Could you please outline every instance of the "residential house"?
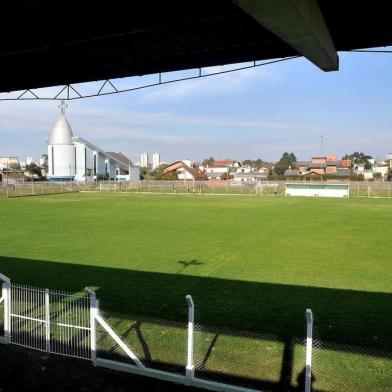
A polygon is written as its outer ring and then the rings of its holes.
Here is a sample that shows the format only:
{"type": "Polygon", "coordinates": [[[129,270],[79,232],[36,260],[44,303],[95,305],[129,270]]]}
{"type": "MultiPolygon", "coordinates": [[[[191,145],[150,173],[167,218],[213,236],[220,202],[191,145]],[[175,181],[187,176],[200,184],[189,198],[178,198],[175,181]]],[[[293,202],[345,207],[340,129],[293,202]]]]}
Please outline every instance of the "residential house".
{"type": "Polygon", "coordinates": [[[202,165],[198,168],[202,171],[207,175],[208,179],[213,179],[222,180],[228,178],[228,176],[236,172],[239,167],[241,166],[240,162],[233,160],[225,159],[227,160],[215,160],[213,164],[204,166],[202,165]]]}
{"type": "Polygon", "coordinates": [[[310,175],[322,175],[331,176],[348,177],[351,173],[351,160],[339,160],[333,155],[329,156],[320,156],[312,157],[310,161],[297,161],[297,169],[289,169],[285,171],[284,175],[289,177],[292,176],[292,177],[310,175]]]}
{"type": "Polygon", "coordinates": [[[207,175],[201,171],[196,167],[192,167],[189,159],[184,161],[176,161],[166,166],[163,170],[163,174],[167,174],[171,173],[176,172],[179,180],[207,180],[207,175]]]}
{"type": "Polygon", "coordinates": [[[236,171],[233,175],[233,183],[253,183],[264,180],[268,179],[269,169],[265,167],[259,169],[255,169],[249,166],[245,166],[245,167],[240,166],[239,168],[238,166],[236,171]]]}

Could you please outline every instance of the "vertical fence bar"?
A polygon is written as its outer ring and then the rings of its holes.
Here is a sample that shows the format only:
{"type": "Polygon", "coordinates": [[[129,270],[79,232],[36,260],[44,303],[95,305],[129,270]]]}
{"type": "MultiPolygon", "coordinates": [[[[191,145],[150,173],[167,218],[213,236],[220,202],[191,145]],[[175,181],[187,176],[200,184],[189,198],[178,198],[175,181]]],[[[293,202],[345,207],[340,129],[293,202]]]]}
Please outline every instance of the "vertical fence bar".
{"type": "Polygon", "coordinates": [[[96,317],[98,314],[99,301],[96,298],[96,293],[88,288],[86,286],[85,291],[89,294],[90,298],[90,345],[91,359],[94,364],[96,363],[97,353],[97,346],[96,341],[97,343],[96,334],[96,317]]]}
{"type": "Polygon", "coordinates": [[[11,283],[9,278],[2,274],[0,274],[0,280],[3,281],[2,290],[2,295],[4,302],[4,342],[5,344],[9,344],[11,339],[11,320],[10,316],[11,308],[11,283]]]}
{"type": "Polygon", "coordinates": [[[46,329],[45,327],[46,337],[46,352],[50,352],[51,349],[50,344],[50,335],[51,337],[50,328],[50,306],[49,289],[45,288],[45,323],[46,329]]]}
{"type": "Polygon", "coordinates": [[[311,392],[311,379],[312,361],[313,327],[313,315],[311,309],[307,309],[306,312],[307,331],[306,346],[305,372],[305,392],[311,392]]]}
{"type": "Polygon", "coordinates": [[[195,368],[193,362],[193,347],[194,339],[193,341],[194,329],[194,303],[191,295],[186,295],[186,299],[188,306],[188,337],[187,354],[186,377],[190,379],[194,378],[195,368]]]}

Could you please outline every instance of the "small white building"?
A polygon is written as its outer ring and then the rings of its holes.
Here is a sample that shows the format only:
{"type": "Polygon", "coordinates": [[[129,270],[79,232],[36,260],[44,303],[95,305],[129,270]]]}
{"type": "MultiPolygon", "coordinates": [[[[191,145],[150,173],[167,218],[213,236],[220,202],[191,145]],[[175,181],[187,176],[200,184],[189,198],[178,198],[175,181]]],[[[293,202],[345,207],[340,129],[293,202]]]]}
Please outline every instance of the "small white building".
{"type": "Polygon", "coordinates": [[[241,167],[237,167],[235,172],[233,175],[233,183],[255,183],[260,181],[265,180],[268,178],[269,171],[268,168],[265,168],[255,169],[249,166],[239,166],[241,167]]]}
{"type": "Polygon", "coordinates": [[[198,168],[202,171],[207,175],[208,179],[216,179],[220,180],[228,177],[228,175],[236,172],[241,166],[240,162],[233,160],[226,159],[224,160],[215,160],[213,164],[204,166],[202,165],[198,168]]]}
{"type": "Polygon", "coordinates": [[[383,180],[384,179],[387,177],[389,170],[389,166],[388,164],[380,163],[381,164],[376,164],[372,166],[373,178],[375,174],[379,174],[383,180]]]}
{"type": "Polygon", "coordinates": [[[349,197],[349,184],[342,184],[320,183],[286,183],[285,196],[296,196],[319,197],[349,197]]]}
{"type": "Polygon", "coordinates": [[[84,181],[88,178],[99,179],[121,180],[125,179],[130,180],[139,180],[139,169],[133,166],[132,162],[120,152],[106,152],[82,138],[78,137],[73,137],[73,133],[70,125],[65,116],[65,105],[62,101],[61,108],[61,114],[53,128],[48,141],[48,171],[47,176],[50,181],[54,182],[77,181],[84,181]]]}

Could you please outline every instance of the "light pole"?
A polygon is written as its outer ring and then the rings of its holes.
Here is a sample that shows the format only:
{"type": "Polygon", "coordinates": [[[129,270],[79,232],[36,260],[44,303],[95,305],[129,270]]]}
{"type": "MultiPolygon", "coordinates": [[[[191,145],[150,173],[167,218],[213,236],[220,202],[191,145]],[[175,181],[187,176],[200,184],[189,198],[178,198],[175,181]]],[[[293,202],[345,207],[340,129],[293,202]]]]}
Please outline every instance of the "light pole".
{"type": "Polygon", "coordinates": [[[6,179],[6,183],[7,197],[8,199],[9,193],[8,187],[9,181],[9,162],[7,159],[6,166],[6,175],[7,175],[6,179]]]}
{"type": "Polygon", "coordinates": [[[320,158],[320,166],[321,172],[320,170],[321,182],[322,180],[322,163],[323,147],[323,135],[321,135],[320,140],[320,154],[321,152],[320,156],[321,160],[320,158]]]}
{"type": "MultiPolygon", "coordinates": [[[[131,178],[131,160],[129,157],[128,161],[129,159],[129,165],[128,180],[130,184],[131,178]]],[[[129,139],[126,143],[127,145],[131,145],[131,139],[129,139]]],[[[131,146],[130,148],[129,146],[130,150],[129,152],[131,152],[131,146]]],[[[130,154],[129,156],[131,156],[130,154]]]]}

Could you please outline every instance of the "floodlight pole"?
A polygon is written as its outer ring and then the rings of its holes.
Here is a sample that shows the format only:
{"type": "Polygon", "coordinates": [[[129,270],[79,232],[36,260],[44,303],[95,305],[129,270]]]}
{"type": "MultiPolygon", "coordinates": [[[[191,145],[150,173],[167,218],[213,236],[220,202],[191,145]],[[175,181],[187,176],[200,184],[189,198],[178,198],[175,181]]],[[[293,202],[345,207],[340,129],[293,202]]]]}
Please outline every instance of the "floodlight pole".
{"type": "MultiPolygon", "coordinates": [[[[320,158],[322,158],[323,152],[323,135],[321,135],[320,140],[320,148],[321,154],[320,158]]],[[[322,159],[320,159],[320,164],[321,174],[320,172],[321,178],[321,182],[322,180],[322,159]]]]}

